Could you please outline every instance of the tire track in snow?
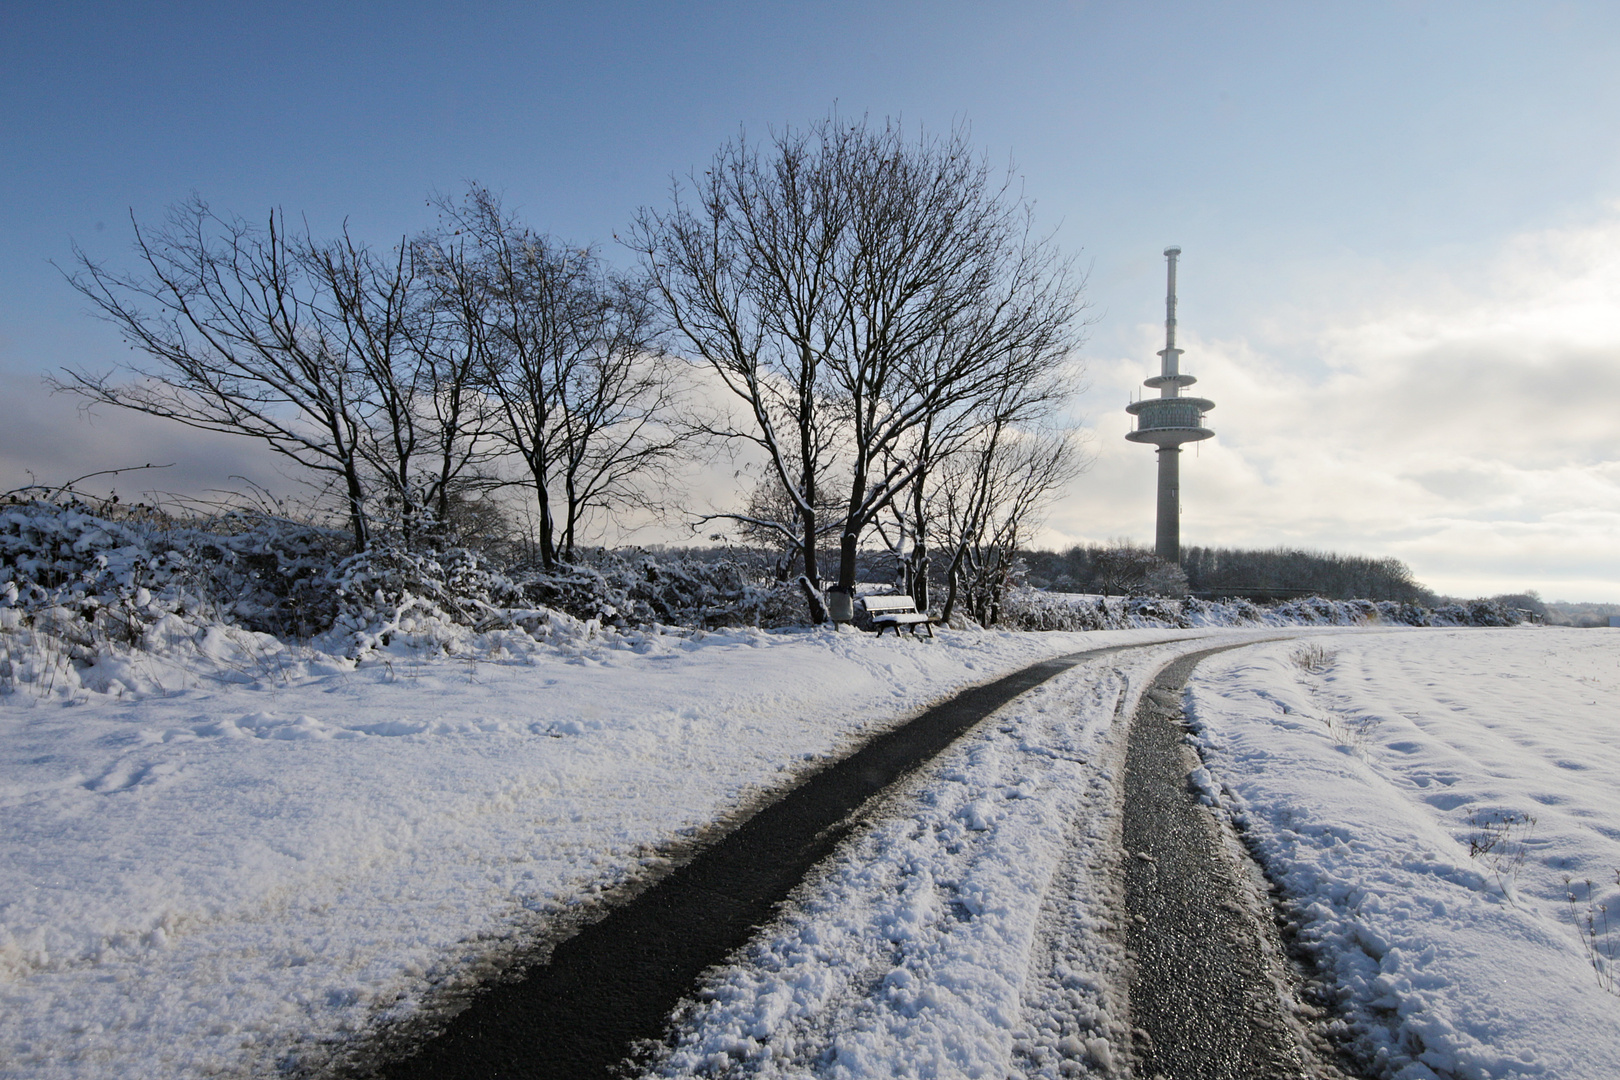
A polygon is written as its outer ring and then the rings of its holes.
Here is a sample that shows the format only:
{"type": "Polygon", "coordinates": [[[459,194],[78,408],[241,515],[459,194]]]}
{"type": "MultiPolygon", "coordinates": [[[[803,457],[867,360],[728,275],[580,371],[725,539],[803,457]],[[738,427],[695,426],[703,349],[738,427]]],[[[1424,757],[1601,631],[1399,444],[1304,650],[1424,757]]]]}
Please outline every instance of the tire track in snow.
{"type": "Polygon", "coordinates": [[[1090,650],[1045,661],[953,697],[811,777],[629,903],[556,946],[548,961],[516,981],[488,988],[408,1058],[360,1072],[396,1080],[519,1077],[613,1076],[639,1043],[662,1038],[669,1015],[703,972],[743,946],[814,865],[827,857],[858,823],[861,805],[924,765],[1001,705],[1084,661],[1159,644],[1164,640],[1090,650]]]}

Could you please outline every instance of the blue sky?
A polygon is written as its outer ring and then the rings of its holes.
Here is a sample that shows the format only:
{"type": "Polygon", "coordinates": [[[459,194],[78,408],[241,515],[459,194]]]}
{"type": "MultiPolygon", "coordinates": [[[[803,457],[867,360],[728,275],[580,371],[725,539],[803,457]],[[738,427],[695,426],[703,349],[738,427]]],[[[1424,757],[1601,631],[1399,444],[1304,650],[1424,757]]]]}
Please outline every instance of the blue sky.
{"type": "Polygon", "coordinates": [[[612,234],[737,131],[810,122],[833,108],[940,129],[964,121],[994,162],[1013,161],[1042,220],[1091,270],[1090,389],[1074,410],[1093,432],[1097,463],[1049,518],[1048,543],[1152,536],[1152,452],[1123,442],[1127,396],[1156,365],[1166,244],[1181,245],[1182,342],[1219,436],[1185,464],[1184,542],[1267,546],[1282,543],[1404,557],[1427,583],[1464,595],[1536,587],[1549,596],[1620,601],[1619,327],[1613,317],[1620,229],[1620,6],[1601,4],[826,3],[792,4],[5,4],[0,22],[0,486],[167,455],[185,459],[163,484],[199,490],[262,467],[246,449],[104,414],[92,424],[38,389],[38,374],[70,363],[107,368],[124,349],[51,268],[78,242],[97,258],[126,259],[131,216],[148,223],[195,190],[219,209],[261,217],[274,205],[328,233],[346,218],[359,236],[385,243],[428,223],[427,195],[480,180],[538,226],[628,261],[612,234]]]}

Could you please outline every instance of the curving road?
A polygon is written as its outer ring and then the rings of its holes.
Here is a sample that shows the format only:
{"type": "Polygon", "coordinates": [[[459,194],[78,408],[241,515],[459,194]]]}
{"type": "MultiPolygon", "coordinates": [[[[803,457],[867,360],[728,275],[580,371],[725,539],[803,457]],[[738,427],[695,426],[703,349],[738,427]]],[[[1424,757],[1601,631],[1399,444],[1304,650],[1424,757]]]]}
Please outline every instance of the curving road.
{"type": "MultiPolygon", "coordinates": [[[[706,970],[744,946],[797,884],[859,824],[861,806],[932,759],[1003,704],[1082,662],[1163,643],[1157,641],[1087,651],[1049,660],[956,696],[804,781],[639,896],[556,946],[549,959],[515,981],[489,987],[426,1043],[372,1047],[345,1073],[394,1079],[580,1078],[623,1074],[637,1048],[663,1039],[669,1015],[706,970]]],[[[1197,661],[1221,648],[1186,654],[1160,672],[1131,725],[1126,774],[1123,869],[1134,980],[1130,991],[1135,1074],[1144,1078],[1342,1077],[1321,1042],[1308,1037],[1308,1007],[1282,1008],[1297,997],[1268,912],[1255,902],[1239,857],[1189,791],[1177,692],[1197,661]]]]}

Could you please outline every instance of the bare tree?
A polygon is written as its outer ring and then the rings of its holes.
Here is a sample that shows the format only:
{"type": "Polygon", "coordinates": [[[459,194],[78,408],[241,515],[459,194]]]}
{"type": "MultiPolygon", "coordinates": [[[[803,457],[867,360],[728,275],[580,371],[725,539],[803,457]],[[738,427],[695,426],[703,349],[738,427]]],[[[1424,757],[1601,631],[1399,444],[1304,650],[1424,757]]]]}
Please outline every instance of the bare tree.
{"type": "Polygon", "coordinates": [[[852,589],[860,537],[926,467],[974,437],[986,402],[995,400],[1009,382],[1043,383],[1078,342],[1079,285],[1069,265],[1031,231],[1029,207],[971,151],[964,131],[910,139],[892,122],[881,127],[829,117],[805,131],[777,134],[763,153],[742,138],[722,148],[709,171],[691,178],[692,200],[677,184],[669,212],[642,211],[634,235],[681,346],[710,367],[743,406],[748,421],[723,433],[759,446],[799,512],[806,589],[819,622],[817,558],[819,478],[836,462],[841,481],[839,588],[852,589]]]}
{"type": "Polygon", "coordinates": [[[1160,558],[1150,549],[1127,542],[1119,541],[1095,552],[1092,564],[1095,584],[1104,594],[1181,596],[1187,593],[1187,576],[1179,565],[1160,558]]]}
{"type": "Polygon", "coordinates": [[[768,160],[743,137],[721,149],[703,177],[692,176],[692,200],[676,183],[668,212],[640,211],[630,243],[641,253],[678,343],[711,369],[747,414],[741,424],[717,427],[714,434],[751,443],[760,450],[797,519],[802,583],[815,623],[825,620],[817,553],[823,495],[818,487],[841,437],[841,410],[822,371],[831,333],[848,298],[840,293],[835,270],[846,242],[850,201],[837,170],[830,168],[813,134],[788,132],[774,139],[768,160]]]}
{"type": "Polygon", "coordinates": [[[305,258],[315,288],[313,307],[330,337],[339,342],[363,378],[366,393],[360,410],[365,421],[359,453],[384,488],[407,542],[429,522],[447,522],[453,489],[487,458],[485,418],[476,392],[477,356],[458,329],[455,306],[443,304],[424,272],[424,244],[403,242],[385,258],[353,240],[346,230],[338,240],[322,244],[308,243],[305,258]]]}
{"type": "Polygon", "coordinates": [[[425,516],[445,517],[450,489],[479,459],[482,433],[466,364],[449,361],[440,346],[444,322],[425,293],[416,246],[404,241],[384,256],[344,234],[328,243],[289,233],[279,212],[261,229],[216,214],[196,198],[172,210],[165,226],[150,236],[136,224],[136,250],[145,274],[115,274],[75,249],[78,271],[69,278],[153,365],[130,365],[135,380],[115,383],[113,375],[71,372],[58,385],[87,397],[210,430],[262,439],[273,451],[341,484],[357,548],[370,544],[377,488],[408,539],[418,531],[425,516]]]}
{"type": "Polygon", "coordinates": [[[830,367],[848,401],[852,435],[849,494],[840,544],[840,586],[852,588],[859,538],[882,510],[923,477],[931,462],[944,459],[977,438],[986,422],[1004,426],[1033,415],[1064,390],[1060,374],[1080,339],[1079,281],[1066,261],[1033,232],[1030,206],[1014,196],[1007,180],[996,185],[987,162],[973,153],[962,128],[942,138],[920,135],[911,142],[894,123],[876,132],[861,124],[834,129],[844,151],[837,155],[858,208],[842,290],[853,300],[844,310],[830,367]]]}
{"type": "Polygon", "coordinates": [[[1078,388],[1079,368],[1071,363],[1009,364],[995,369],[1002,377],[954,408],[926,418],[901,449],[911,462],[913,478],[905,493],[887,505],[887,521],[878,521],[878,531],[903,568],[906,589],[923,610],[930,606],[930,580],[935,540],[940,542],[955,574],[962,569],[963,537],[979,538],[1003,520],[1017,526],[1036,512],[1036,508],[1085,465],[1070,436],[1059,436],[1052,424],[1055,415],[1078,388]],[[1051,439],[1053,450],[1068,449],[1047,461],[1032,453],[1033,440],[1051,439]],[[1022,478],[1005,476],[1009,460],[1028,466],[1031,474],[1022,478]]]}
{"type": "Polygon", "coordinates": [[[975,442],[941,462],[937,477],[941,543],[952,559],[946,576],[948,591],[942,614],[948,620],[965,590],[971,612],[982,625],[992,625],[998,618],[1006,587],[1011,583],[1017,553],[1051,501],[1086,465],[1073,432],[1065,429],[1017,427],[1005,422],[992,422],[981,429],[975,442]]]}
{"type": "Polygon", "coordinates": [[[76,271],[68,278],[151,364],[129,364],[134,380],[118,384],[113,375],[70,370],[56,385],[88,398],[209,430],[258,438],[278,454],[341,485],[356,547],[364,548],[369,540],[364,459],[366,376],[355,355],[331,334],[306,280],[306,243],[289,237],[280,213],[272,213],[264,229],[214,214],[203,200],[196,198],[171,210],[166,225],[149,235],[135,223],[135,248],[146,272],[122,275],[94,262],[75,246],[76,271]]]}
{"type": "Polygon", "coordinates": [[[693,438],[693,430],[674,419],[683,392],[672,368],[651,346],[652,309],[641,281],[609,272],[591,250],[570,247],[537,233],[503,211],[495,195],[474,184],[460,203],[439,199],[444,226],[431,241],[443,295],[465,325],[459,337],[478,353],[481,384],[498,413],[495,435],[522,461],[536,505],[542,563],[549,568],[572,556],[592,518],[653,507],[653,491],[693,438]]]}
{"type": "Polygon", "coordinates": [[[554,427],[565,512],[561,552],[571,559],[593,514],[612,516],[631,509],[651,512],[660,509],[655,497],[695,434],[677,414],[688,406],[687,396],[666,358],[650,348],[654,313],[642,281],[599,274],[593,282],[597,297],[582,332],[595,347],[575,353],[553,373],[561,404],[554,427]]]}
{"type": "MultiPolygon", "coordinates": [[[[776,580],[785,582],[793,578],[793,567],[802,565],[805,553],[801,517],[797,503],[789,495],[774,472],[768,472],[756,484],[745,509],[740,513],[698,515],[697,522],[701,526],[717,519],[728,519],[738,524],[743,538],[762,547],[775,548],[782,552],[776,568],[776,580]]],[[[816,507],[817,543],[840,532],[837,500],[829,494],[834,487],[822,476],[810,487],[821,499],[816,507]]]]}
{"type": "Polygon", "coordinates": [[[424,372],[432,391],[426,402],[433,436],[426,450],[432,466],[422,496],[436,523],[452,527],[459,515],[472,522],[480,516],[470,511],[469,493],[488,487],[484,470],[498,452],[492,447],[494,411],[484,391],[483,378],[488,329],[476,316],[486,299],[468,290],[466,281],[447,281],[436,271],[444,264],[434,259],[433,241],[421,238],[411,245],[419,261],[426,255],[429,263],[423,272],[426,294],[410,323],[424,372]]]}

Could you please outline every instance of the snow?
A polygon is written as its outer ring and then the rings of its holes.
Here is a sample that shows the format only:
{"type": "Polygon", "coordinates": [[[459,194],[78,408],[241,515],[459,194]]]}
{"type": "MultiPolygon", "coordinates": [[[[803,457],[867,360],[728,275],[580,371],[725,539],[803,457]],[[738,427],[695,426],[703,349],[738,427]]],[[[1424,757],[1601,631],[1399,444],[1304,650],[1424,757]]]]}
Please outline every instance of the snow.
{"type": "MultiPolygon", "coordinates": [[[[1234,820],[1290,898],[1289,912],[1347,1014],[1341,1030],[1377,1075],[1405,1080],[1620,1076],[1620,1007],[1607,958],[1617,951],[1601,917],[1618,899],[1620,805],[1608,781],[1620,767],[1620,639],[1600,631],[1508,630],[1347,630],[1244,648],[1203,661],[1187,694],[1205,765],[1194,772],[1209,801],[1234,820]],[[1581,919],[1597,912],[1596,931],[1582,944],[1581,919]]],[[[1117,889],[1120,740],[1109,738],[1150,675],[1170,655],[1196,646],[1187,643],[1094,661],[1015,701],[873,812],[864,832],[800,889],[788,911],[704,985],[679,1019],[676,1048],[655,1064],[660,1075],[886,1077],[1119,1075],[1130,1039],[1117,889]]],[[[1196,647],[1246,640],[1229,631],[1196,647]]]]}
{"type": "Polygon", "coordinates": [[[60,666],[60,680],[20,679],[0,703],[0,1077],[251,1076],[322,1063],[346,1037],[430,1010],[534,940],[664,872],[685,851],[805,773],[953,691],[1054,655],[1127,643],[1149,646],[1091,660],[1013,702],[863,814],[864,826],[796,892],[794,901],[685,1006],[659,1073],[864,1076],[1119,1076],[1129,1033],[1116,877],[1121,731],[1146,680],[1171,656],[1216,644],[1248,644],[1200,664],[1187,692],[1208,800],[1233,820],[1290,897],[1289,914],[1345,1008],[1346,1034],[1387,1078],[1620,1076],[1620,1012],[1602,907],[1620,903],[1620,805],[1611,782],[1620,770],[1620,637],[1608,630],[1330,628],[1282,642],[1286,629],[1133,630],[1044,634],[941,631],[935,642],[822,630],[469,635],[452,658],[397,646],[350,660],[175,616],[136,650],[106,651],[88,668],[47,656],[50,637],[10,627],[11,662],[60,666]]]}
{"type": "Polygon", "coordinates": [[[1620,703],[1620,635],[1601,630],[1524,629],[1333,636],[1313,658],[1297,644],[1270,644],[1213,657],[1198,668],[1188,695],[1213,794],[1287,892],[1301,935],[1344,1000],[1352,1042],[1388,1076],[1482,1078],[1620,1076],[1620,997],[1614,996],[1620,917],[1610,931],[1606,909],[1620,913],[1620,703]]]}
{"type": "Polygon", "coordinates": [[[578,907],[656,873],[712,827],[881,728],[952,692],[1049,656],[1144,635],[942,633],[936,642],[884,639],[847,631],[600,635],[561,644],[485,635],[483,653],[455,659],[382,651],[357,664],[251,636],[252,656],[205,628],[188,637],[177,627],[166,651],[111,654],[56,688],[33,682],[0,699],[0,921],[0,1074],[32,1076],[224,1076],[263,1073],[285,1057],[318,1063],[327,1040],[417,1011],[578,907]]]}

